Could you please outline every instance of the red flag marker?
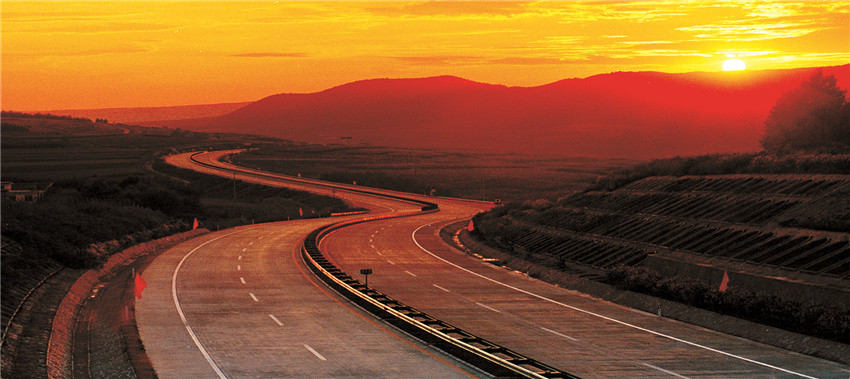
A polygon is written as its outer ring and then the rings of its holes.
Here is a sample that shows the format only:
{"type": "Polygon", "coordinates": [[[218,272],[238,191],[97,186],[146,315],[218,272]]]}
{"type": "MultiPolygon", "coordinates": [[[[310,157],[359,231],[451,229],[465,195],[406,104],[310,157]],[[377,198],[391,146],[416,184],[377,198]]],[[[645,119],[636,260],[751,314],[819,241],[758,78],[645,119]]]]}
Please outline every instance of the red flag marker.
{"type": "Polygon", "coordinates": [[[198,223],[198,222],[197,218],[195,218],[193,224],[192,230],[198,229],[197,228],[199,224],[198,223]]]}
{"type": "Polygon", "coordinates": [[[140,274],[136,273],[135,280],[135,296],[140,299],[142,298],[142,292],[145,287],[146,287],[146,283],[144,279],[142,278],[140,274]]]}
{"type": "Polygon", "coordinates": [[[299,214],[302,218],[304,214],[303,213],[303,208],[299,208],[299,214]]]}
{"type": "Polygon", "coordinates": [[[472,220],[470,219],[469,223],[467,227],[468,231],[474,231],[474,224],[472,220]]]}
{"type": "Polygon", "coordinates": [[[724,275],[721,283],[719,289],[720,292],[725,292],[728,286],[729,278],[726,271],[724,271],[724,275]]]}

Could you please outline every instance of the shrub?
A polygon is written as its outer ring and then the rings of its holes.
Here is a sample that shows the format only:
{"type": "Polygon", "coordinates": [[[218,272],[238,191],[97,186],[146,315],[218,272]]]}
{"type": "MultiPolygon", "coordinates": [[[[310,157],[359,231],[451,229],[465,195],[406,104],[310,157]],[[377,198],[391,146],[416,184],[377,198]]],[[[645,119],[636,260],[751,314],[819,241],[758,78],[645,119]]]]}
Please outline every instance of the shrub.
{"type": "Polygon", "coordinates": [[[777,296],[734,288],[722,292],[693,279],[677,277],[663,278],[651,269],[642,267],[631,267],[621,265],[606,271],[606,280],[618,288],[648,294],[717,312],[792,331],[845,343],[850,342],[850,311],[828,304],[803,302],[783,299],[777,296]]]}
{"type": "Polygon", "coordinates": [[[606,273],[608,281],[621,289],[626,289],[639,292],[650,293],[657,284],[663,278],[656,272],[648,268],[622,265],[618,265],[606,273]]]}

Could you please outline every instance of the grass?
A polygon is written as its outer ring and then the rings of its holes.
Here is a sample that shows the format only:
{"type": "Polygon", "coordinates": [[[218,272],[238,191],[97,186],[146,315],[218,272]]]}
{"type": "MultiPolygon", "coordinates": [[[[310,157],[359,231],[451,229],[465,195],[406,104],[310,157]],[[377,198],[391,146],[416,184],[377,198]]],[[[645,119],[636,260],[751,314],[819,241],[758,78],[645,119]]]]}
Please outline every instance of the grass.
{"type": "Polygon", "coordinates": [[[301,146],[268,146],[233,157],[233,163],[290,175],[300,175],[307,178],[334,178],[348,182],[356,181],[360,184],[421,193],[427,188],[435,187],[437,195],[451,196],[491,201],[498,198],[504,201],[521,200],[531,196],[556,198],[566,192],[576,191],[595,181],[598,177],[632,165],[637,161],[584,158],[555,158],[506,154],[487,154],[445,151],[404,149],[364,146],[334,146],[305,145],[301,146]],[[404,183],[404,188],[392,188],[399,183],[404,183]],[[382,176],[383,180],[368,180],[382,176]]]}

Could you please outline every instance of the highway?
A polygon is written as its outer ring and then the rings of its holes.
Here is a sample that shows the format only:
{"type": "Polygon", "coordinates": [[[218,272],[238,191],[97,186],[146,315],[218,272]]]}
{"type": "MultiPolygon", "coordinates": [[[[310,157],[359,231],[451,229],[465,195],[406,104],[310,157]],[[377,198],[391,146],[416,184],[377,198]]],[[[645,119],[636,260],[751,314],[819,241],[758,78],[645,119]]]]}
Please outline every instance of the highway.
{"type": "MultiPolygon", "coordinates": [[[[848,378],[850,372],[847,366],[771,347],[626,308],[531,279],[522,274],[489,265],[448,247],[438,236],[439,227],[453,220],[466,219],[489,205],[479,203],[427,198],[440,205],[440,212],[364,223],[340,229],[323,239],[320,248],[333,263],[356,278],[360,269],[371,268],[369,286],[442,320],[565,371],[583,377],[724,377],[848,378]]],[[[340,299],[311,275],[296,252],[304,235],[316,228],[343,218],[305,220],[249,226],[213,233],[182,244],[160,255],[143,273],[148,286],[136,307],[140,335],[156,372],[163,377],[464,377],[481,373],[423,345],[340,299]]],[[[422,206],[331,188],[325,184],[287,179],[284,185],[338,196],[379,213],[416,210],[422,206]]],[[[229,177],[235,174],[197,165],[183,154],[168,158],[172,164],[229,177]]],[[[247,172],[236,178],[277,185],[284,183],[247,172]]],[[[223,152],[198,155],[198,159],[214,166],[223,152]]]]}
{"type": "MultiPolygon", "coordinates": [[[[140,335],[152,364],[160,378],[343,377],[437,377],[441,378],[478,377],[484,374],[416,341],[343,300],[313,277],[298,254],[301,240],[313,229],[345,218],[303,220],[248,226],[212,233],[176,246],[158,256],[143,273],[147,286],[136,305],[136,316],[140,335]]],[[[418,210],[422,206],[374,198],[369,206],[377,213],[418,210]]],[[[178,155],[171,162],[184,167],[193,166],[186,155],[178,155]]],[[[346,198],[353,203],[362,204],[363,195],[347,194],[346,198]]]]}

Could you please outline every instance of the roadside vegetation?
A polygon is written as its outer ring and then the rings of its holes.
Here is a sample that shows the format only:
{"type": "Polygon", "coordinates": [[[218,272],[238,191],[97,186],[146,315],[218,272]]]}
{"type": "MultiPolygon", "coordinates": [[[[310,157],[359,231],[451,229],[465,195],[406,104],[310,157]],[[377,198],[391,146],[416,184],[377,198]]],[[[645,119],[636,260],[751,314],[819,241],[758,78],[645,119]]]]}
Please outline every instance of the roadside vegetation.
{"type": "Polygon", "coordinates": [[[635,164],[638,160],[525,155],[405,149],[369,146],[319,145],[265,145],[258,149],[232,156],[233,163],[288,175],[359,185],[419,194],[429,193],[433,188],[435,195],[490,201],[497,199],[504,201],[522,200],[532,196],[559,196],[566,191],[577,191],[594,182],[598,177],[635,164]]]}
{"type": "Polygon", "coordinates": [[[212,230],[239,225],[304,218],[327,217],[334,213],[364,210],[360,208],[352,208],[342,200],[334,197],[317,195],[304,191],[272,187],[203,174],[190,170],[173,167],[159,160],[152,165],[156,171],[183,180],[187,189],[198,194],[201,211],[196,216],[201,226],[212,230]]]}
{"type": "Polygon", "coordinates": [[[832,304],[796,301],[741,288],[730,288],[722,292],[697,280],[680,276],[664,277],[646,267],[620,265],[607,271],[607,282],[619,288],[652,295],[657,297],[724,314],[799,333],[844,343],[850,343],[850,312],[832,304]]]}
{"type": "Polygon", "coordinates": [[[744,154],[715,154],[692,157],[678,157],[654,160],[614,174],[600,178],[585,190],[614,190],[636,181],[655,176],[716,175],[755,174],[807,174],[846,175],[850,174],[850,150],[843,152],[831,153],[800,151],[782,154],[763,152],[744,154]]]}
{"type": "Polygon", "coordinates": [[[18,183],[38,183],[40,188],[53,183],[38,201],[30,202],[2,200],[2,280],[0,284],[4,325],[26,294],[42,280],[60,269],[84,270],[99,267],[112,255],[132,245],[191,229],[196,218],[200,227],[214,230],[247,224],[302,218],[326,216],[333,212],[350,211],[349,205],[338,199],[303,192],[251,184],[174,168],[155,158],[161,150],[171,152],[211,147],[234,148],[246,141],[266,141],[262,137],[206,135],[171,130],[121,125],[128,133],[113,125],[105,126],[106,120],[98,120],[99,126],[87,119],[50,115],[3,112],[2,129],[3,180],[18,183]],[[92,133],[97,127],[110,132],[97,135],[92,133]]]}
{"type": "MultiPolygon", "coordinates": [[[[780,97],[765,124],[764,151],[746,154],[718,154],[653,160],[600,178],[578,193],[511,202],[475,217],[473,237],[487,245],[522,258],[549,257],[557,269],[566,269],[567,257],[586,260],[569,261],[573,265],[588,265],[603,273],[604,281],[619,288],[644,293],[725,314],[809,335],[846,343],[850,342],[850,310],[828,303],[795,301],[756,291],[734,288],[722,292],[699,281],[678,276],[664,277],[641,265],[648,251],[640,243],[679,245],[697,249],[698,235],[708,236],[720,232],[698,226],[662,225],[630,215],[625,209],[651,209],[679,218],[679,224],[686,225],[689,218],[696,220],[710,214],[714,221],[729,218],[731,222],[748,223],[749,234],[772,238],[772,234],[757,217],[782,205],[785,195],[801,196],[789,200],[804,205],[784,216],[771,220],[779,226],[804,229],[813,234],[821,232],[846,233],[850,230],[850,209],[846,191],[803,196],[805,188],[814,188],[832,180],[828,176],[850,176],[850,106],[833,78],[816,74],[798,88],[780,97]],[[713,181],[738,187],[682,197],[677,186],[697,181],[678,181],[674,178],[729,174],[733,178],[713,181]],[[733,196],[743,190],[747,175],[784,174],[786,179],[750,179],[782,190],[765,194],[741,193],[750,196],[739,199],[733,196]],[[616,191],[633,183],[652,177],[673,177],[662,187],[640,184],[634,192],[621,193],[616,191]],[[642,230],[637,244],[607,244],[597,236],[629,241],[628,230],[642,230]],[[793,188],[795,174],[824,175],[823,179],[797,180],[800,184],[793,188]],[[684,206],[697,196],[703,196],[691,209],[684,206]],[[759,221],[735,221],[745,216],[759,221]],[[640,188],[652,188],[644,195],[640,188]],[[761,211],[748,215],[748,209],[761,211]],[[716,206],[705,206],[714,201],[716,206]]],[[[814,248],[777,250],[786,263],[806,267],[807,262],[791,260],[792,254],[814,254],[814,248]]],[[[846,238],[819,237],[835,246],[844,246],[846,238]]],[[[846,275],[846,266],[832,268],[839,275],[846,275]]],[[[741,251],[725,253],[714,249],[713,254],[728,255],[741,251]]],[[[774,258],[761,255],[759,262],[774,258]]],[[[760,254],[769,249],[765,248],[753,254],[760,254]]],[[[703,242],[701,248],[712,249],[703,242]]]]}
{"type": "Polygon", "coordinates": [[[3,236],[19,243],[27,250],[44,254],[70,268],[91,268],[99,266],[112,254],[131,245],[186,230],[191,224],[180,218],[199,211],[200,205],[197,195],[167,182],[148,177],[130,176],[122,179],[89,178],[56,182],[38,202],[21,202],[3,201],[3,236]]]}

